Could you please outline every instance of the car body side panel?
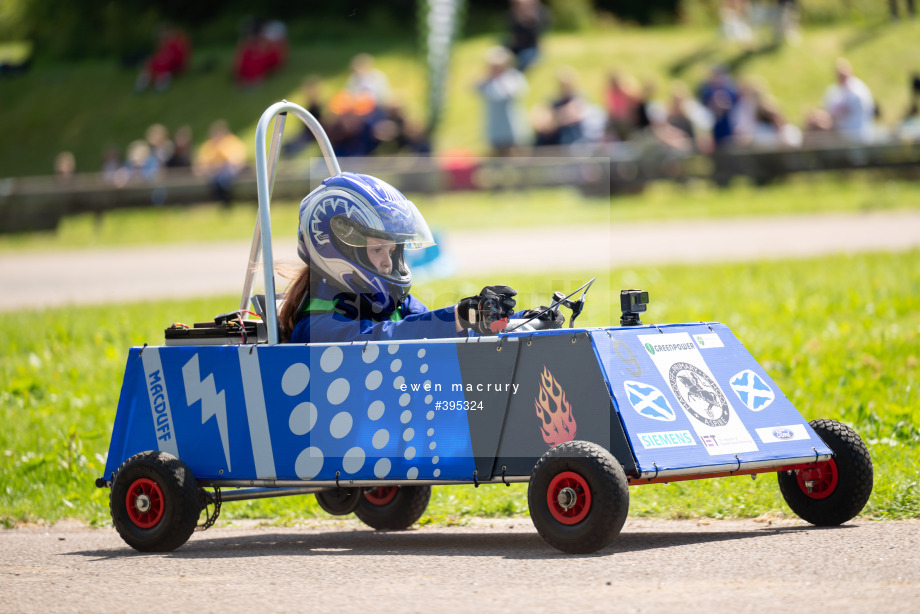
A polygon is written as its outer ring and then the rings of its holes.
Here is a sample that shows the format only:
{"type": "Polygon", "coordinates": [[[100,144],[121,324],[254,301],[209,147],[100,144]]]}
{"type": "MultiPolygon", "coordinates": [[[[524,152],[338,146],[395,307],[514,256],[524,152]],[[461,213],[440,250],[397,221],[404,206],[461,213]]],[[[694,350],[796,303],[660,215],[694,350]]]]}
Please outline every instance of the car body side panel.
{"type": "Polygon", "coordinates": [[[508,475],[529,475],[539,458],[553,446],[572,440],[581,440],[596,443],[611,451],[630,473],[636,466],[619,428],[610,429],[615,417],[605,382],[589,337],[584,331],[576,333],[558,330],[517,338],[520,347],[514,380],[515,388],[511,396],[493,475],[500,475],[504,466],[508,475]]]}
{"type": "Polygon", "coordinates": [[[435,401],[464,401],[463,390],[452,385],[462,382],[455,344],[393,343],[388,344],[309,346],[304,345],[151,347],[131,349],[105,474],[109,476],[124,459],[144,450],[159,449],[177,454],[199,479],[335,480],[363,479],[472,479],[474,463],[466,412],[435,411],[435,401]]]}

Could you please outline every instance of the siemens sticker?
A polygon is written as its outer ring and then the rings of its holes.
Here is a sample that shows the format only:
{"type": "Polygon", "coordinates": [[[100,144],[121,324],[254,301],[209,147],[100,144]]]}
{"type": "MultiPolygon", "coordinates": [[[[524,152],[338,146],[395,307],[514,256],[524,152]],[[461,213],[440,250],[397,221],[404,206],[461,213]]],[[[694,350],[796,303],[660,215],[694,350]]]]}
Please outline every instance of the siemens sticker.
{"type": "Polygon", "coordinates": [[[146,348],[141,354],[145,375],[145,380],[152,414],[153,422],[159,450],[178,457],[178,450],[175,438],[174,422],[172,418],[162,364],[158,350],[154,348],[146,348]]]}
{"type": "Polygon", "coordinates": [[[681,431],[660,432],[652,433],[639,433],[637,436],[645,449],[665,448],[672,447],[690,446],[697,445],[690,432],[686,430],[681,431]]]}

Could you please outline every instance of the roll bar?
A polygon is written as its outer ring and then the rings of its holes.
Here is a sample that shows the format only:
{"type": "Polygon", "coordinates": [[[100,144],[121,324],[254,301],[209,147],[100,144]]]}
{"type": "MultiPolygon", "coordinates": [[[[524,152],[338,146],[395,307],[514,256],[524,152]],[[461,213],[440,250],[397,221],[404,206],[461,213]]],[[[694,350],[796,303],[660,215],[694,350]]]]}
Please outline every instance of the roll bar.
{"type": "Polygon", "coordinates": [[[330,176],[341,175],[341,170],[328,137],[317,119],[305,109],[297,104],[283,100],[270,106],[262,115],[256,128],[255,143],[256,176],[259,206],[241,301],[240,310],[248,309],[251,298],[255,268],[261,244],[265,290],[265,318],[268,345],[279,344],[279,333],[274,276],[274,267],[271,236],[270,215],[270,201],[276,172],[281,140],[288,112],[300,119],[311,132],[319,145],[330,176]],[[269,125],[275,120],[270,146],[266,153],[265,143],[269,125]]]}

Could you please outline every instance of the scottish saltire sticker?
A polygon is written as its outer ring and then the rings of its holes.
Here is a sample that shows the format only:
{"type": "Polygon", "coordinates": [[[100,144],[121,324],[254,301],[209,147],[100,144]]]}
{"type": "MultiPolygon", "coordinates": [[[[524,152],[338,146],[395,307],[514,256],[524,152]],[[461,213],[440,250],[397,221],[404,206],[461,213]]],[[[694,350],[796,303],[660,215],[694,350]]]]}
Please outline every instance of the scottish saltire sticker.
{"type": "Polygon", "coordinates": [[[730,385],[744,405],[752,411],[761,411],[770,405],[775,398],[775,393],[764,381],[760,376],[753,371],[748,369],[738,373],[731,378],[730,385]]]}
{"type": "Polygon", "coordinates": [[[656,420],[671,422],[676,419],[676,415],[664,394],[656,387],[643,383],[628,380],[623,383],[626,394],[634,410],[642,416],[656,420]]]}
{"type": "Polygon", "coordinates": [[[757,445],[714,377],[698,348],[688,333],[644,335],[637,336],[689,419],[697,435],[710,455],[732,454],[757,451],[757,445]]]}

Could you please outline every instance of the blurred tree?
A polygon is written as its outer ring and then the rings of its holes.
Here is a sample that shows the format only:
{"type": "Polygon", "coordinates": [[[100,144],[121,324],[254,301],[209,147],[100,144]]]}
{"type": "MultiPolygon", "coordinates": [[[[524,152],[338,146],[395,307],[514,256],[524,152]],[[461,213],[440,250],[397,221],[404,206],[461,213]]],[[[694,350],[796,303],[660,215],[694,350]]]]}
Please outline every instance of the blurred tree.
{"type": "MultiPolygon", "coordinates": [[[[32,40],[37,55],[73,59],[91,56],[136,54],[140,45],[152,45],[157,23],[168,22],[190,29],[194,40],[194,30],[214,21],[234,23],[245,17],[280,18],[288,21],[323,22],[336,21],[347,25],[357,34],[364,28],[372,29],[373,21],[385,13],[400,16],[414,13],[416,0],[388,0],[384,10],[378,0],[350,0],[346,3],[311,0],[292,2],[288,0],[261,0],[257,5],[248,0],[26,0],[0,0],[0,37],[32,40]]],[[[225,40],[229,44],[235,42],[238,32],[228,27],[225,40]]],[[[389,27],[394,23],[405,23],[408,29],[414,25],[410,20],[386,20],[389,27]]]]}

